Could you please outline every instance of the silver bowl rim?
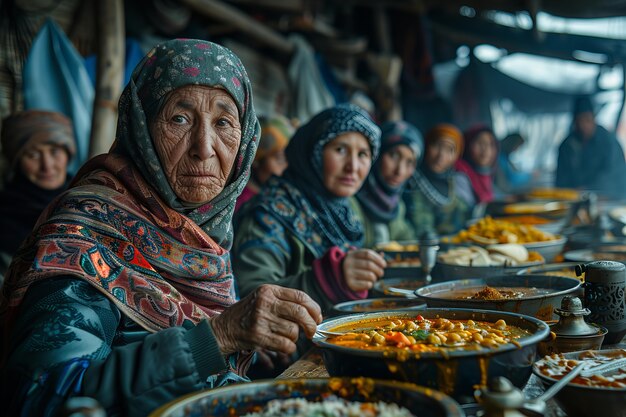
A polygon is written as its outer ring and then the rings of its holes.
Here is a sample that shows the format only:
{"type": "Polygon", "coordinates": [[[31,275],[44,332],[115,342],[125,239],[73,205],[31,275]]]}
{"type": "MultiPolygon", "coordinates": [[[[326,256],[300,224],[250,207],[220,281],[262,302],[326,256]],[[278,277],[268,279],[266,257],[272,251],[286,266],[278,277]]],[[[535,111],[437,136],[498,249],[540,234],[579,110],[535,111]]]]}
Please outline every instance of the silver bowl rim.
{"type": "Polygon", "coordinates": [[[411,309],[417,309],[421,306],[426,307],[426,302],[416,299],[418,298],[399,297],[380,297],[368,298],[357,300],[347,301],[335,304],[332,308],[333,310],[348,313],[361,313],[361,311],[357,311],[346,309],[341,309],[349,305],[356,305],[367,304],[376,301],[387,301],[391,302],[413,304],[409,306],[399,306],[390,308],[384,311],[389,311],[411,309]]]}
{"type": "Polygon", "coordinates": [[[505,278],[513,280],[512,284],[518,283],[518,285],[511,285],[519,287],[520,276],[516,275],[503,275],[474,279],[466,279],[446,281],[427,285],[419,288],[415,290],[415,295],[419,298],[425,300],[428,304],[428,300],[446,301],[450,301],[467,303],[471,305],[475,304],[478,305],[490,303],[501,304],[499,303],[518,302],[528,300],[534,300],[557,296],[566,295],[580,288],[582,285],[581,281],[576,278],[557,276],[550,276],[534,274],[523,275],[525,279],[530,278],[540,280],[549,277],[551,279],[571,281],[572,285],[577,284],[572,287],[567,289],[546,294],[525,297],[518,299],[479,300],[455,299],[441,298],[429,296],[421,294],[424,290],[429,289],[457,284],[469,284],[463,286],[472,287],[479,287],[488,285],[485,281],[505,278]]]}

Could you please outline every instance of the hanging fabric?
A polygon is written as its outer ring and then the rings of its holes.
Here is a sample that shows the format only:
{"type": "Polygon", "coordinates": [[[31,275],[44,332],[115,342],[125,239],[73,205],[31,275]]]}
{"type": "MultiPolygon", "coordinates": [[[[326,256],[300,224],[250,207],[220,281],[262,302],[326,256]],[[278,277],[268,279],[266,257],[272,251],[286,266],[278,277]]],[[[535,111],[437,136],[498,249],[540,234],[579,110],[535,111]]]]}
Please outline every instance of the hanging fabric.
{"type": "Polygon", "coordinates": [[[88,155],[94,95],[94,89],[84,65],[83,59],[63,32],[53,20],[47,19],[34,40],[26,60],[23,73],[24,101],[25,110],[36,109],[55,111],[64,114],[72,120],[77,144],[77,155],[67,169],[73,175],[86,160],[88,155]]]}

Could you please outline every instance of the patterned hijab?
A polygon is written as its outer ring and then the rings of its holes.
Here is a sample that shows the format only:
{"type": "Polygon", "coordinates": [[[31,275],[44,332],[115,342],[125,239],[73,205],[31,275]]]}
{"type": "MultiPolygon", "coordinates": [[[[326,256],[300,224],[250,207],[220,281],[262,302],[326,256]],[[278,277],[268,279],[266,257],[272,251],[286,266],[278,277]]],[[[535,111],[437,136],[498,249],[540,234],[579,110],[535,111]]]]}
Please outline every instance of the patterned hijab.
{"type": "MultiPolygon", "coordinates": [[[[264,212],[275,218],[295,235],[318,257],[322,256],[331,246],[337,246],[343,249],[362,245],[363,233],[362,226],[350,208],[349,199],[332,195],[323,185],[323,148],[339,135],[350,132],[357,132],[363,134],[370,144],[373,160],[377,157],[380,144],[380,129],[363,110],[356,106],[346,104],[324,110],[298,129],[285,150],[289,166],[281,178],[272,177],[261,191],[256,204],[252,205],[251,209],[261,208],[264,212]]],[[[261,222],[268,216],[256,216],[261,222]]]]}
{"type": "MultiPolygon", "coordinates": [[[[365,208],[370,218],[377,222],[389,222],[397,217],[399,209],[399,203],[405,184],[398,187],[392,187],[384,181],[381,175],[381,168],[382,158],[378,158],[363,186],[356,196],[359,201],[365,208]]],[[[387,122],[381,126],[382,134],[380,151],[381,155],[400,145],[408,146],[413,152],[417,163],[423,154],[423,139],[417,128],[403,120],[396,122],[387,122]]]]}
{"type": "Polygon", "coordinates": [[[72,187],[48,207],[30,237],[16,255],[7,275],[0,304],[0,319],[10,326],[19,310],[20,304],[29,286],[36,282],[60,276],[69,276],[86,281],[112,300],[126,316],[150,331],[195,323],[219,313],[236,300],[229,251],[231,239],[231,219],[235,201],[248,179],[258,137],[259,127],[252,105],[250,82],[239,59],[227,49],[209,42],[196,40],[172,40],[154,48],[136,68],[120,100],[117,139],[111,152],[92,159],[80,170],[72,187]],[[175,89],[187,85],[220,86],[228,91],[239,108],[242,130],[241,142],[230,183],[209,203],[188,210],[176,197],[166,180],[149,134],[145,109],[175,89]]]}
{"type": "Polygon", "coordinates": [[[123,154],[131,158],[141,173],[168,206],[186,215],[205,230],[219,244],[229,250],[232,243],[232,216],[236,199],[240,195],[250,176],[250,168],[255,155],[260,129],[253,107],[251,84],[242,63],[230,50],[210,42],[191,40],[173,40],[156,47],[138,64],[120,99],[117,138],[112,152],[123,154]],[[178,88],[188,85],[219,86],[228,92],[238,107],[242,129],[242,138],[231,181],[210,203],[191,205],[178,199],[165,175],[149,131],[149,120],[157,114],[169,93],[178,88]]]}

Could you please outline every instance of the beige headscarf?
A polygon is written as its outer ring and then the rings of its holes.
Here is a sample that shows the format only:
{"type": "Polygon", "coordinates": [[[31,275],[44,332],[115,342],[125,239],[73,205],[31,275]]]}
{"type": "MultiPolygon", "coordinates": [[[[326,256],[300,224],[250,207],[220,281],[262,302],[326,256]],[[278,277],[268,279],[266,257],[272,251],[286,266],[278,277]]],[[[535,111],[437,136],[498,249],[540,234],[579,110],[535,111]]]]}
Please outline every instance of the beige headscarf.
{"type": "Polygon", "coordinates": [[[67,151],[70,160],[75,155],[76,145],[71,120],[62,114],[56,112],[37,110],[27,110],[10,115],[3,120],[1,137],[2,151],[13,170],[20,158],[29,146],[40,144],[53,144],[61,146],[67,151]]]}

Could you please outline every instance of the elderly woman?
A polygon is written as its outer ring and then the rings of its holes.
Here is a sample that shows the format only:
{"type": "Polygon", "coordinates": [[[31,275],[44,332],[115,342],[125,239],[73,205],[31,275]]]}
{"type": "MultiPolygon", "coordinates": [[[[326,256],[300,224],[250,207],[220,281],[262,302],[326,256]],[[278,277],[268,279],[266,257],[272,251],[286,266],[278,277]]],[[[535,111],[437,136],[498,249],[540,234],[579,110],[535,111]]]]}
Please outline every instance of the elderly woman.
{"type": "Polygon", "coordinates": [[[463,173],[469,178],[476,203],[487,203],[493,200],[494,196],[493,185],[498,152],[498,145],[497,140],[492,130],[488,127],[484,125],[476,125],[466,131],[464,135],[465,147],[462,159],[458,160],[455,165],[456,170],[463,173]]]}
{"type": "Polygon", "coordinates": [[[145,416],[157,406],[189,392],[242,379],[251,360],[251,351],[258,348],[293,353],[300,326],[310,338],[321,318],[319,307],[303,292],[268,285],[236,303],[229,253],[232,237],[231,219],[236,199],[247,182],[259,132],[253,105],[249,79],[239,59],[226,49],[210,42],[191,40],[173,40],[156,47],[138,65],[120,99],[117,137],[111,152],[89,161],[77,175],[74,185],[48,208],[24,247],[17,254],[8,273],[1,301],[3,332],[3,406],[8,415],[55,415],[55,405],[69,396],[78,394],[96,398],[111,416],[145,416]]]}
{"type": "Polygon", "coordinates": [[[382,256],[369,249],[355,249],[362,246],[364,234],[362,226],[354,214],[349,199],[361,188],[380,146],[380,130],[364,111],[354,105],[341,105],[322,111],[297,130],[286,150],[288,166],[282,178],[272,177],[256,199],[248,206],[237,228],[233,250],[234,268],[242,296],[250,293],[263,284],[272,283],[305,291],[326,311],[337,302],[367,297],[367,291],[383,274],[386,264],[382,256]]]}
{"type": "Polygon", "coordinates": [[[4,119],[1,139],[2,145],[2,153],[10,165],[5,188],[0,194],[0,277],[5,273],[14,254],[24,239],[29,235],[39,216],[48,204],[68,186],[67,166],[75,153],[75,142],[71,121],[61,113],[35,110],[30,110],[13,114],[4,119]]]}
{"type": "Polygon", "coordinates": [[[448,234],[456,232],[462,228],[468,215],[468,207],[473,198],[469,181],[465,175],[455,172],[453,168],[455,163],[463,151],[463,136],[459,129],[450,124],[438,124],[426,134],[426,146],[425,155],[422,163],[409,181],[409,185],[404,197],[407,207],[407,218],[417,236],[427,232],[434,232],[440,234],[448,234]]]}
{"type": "Polygon", "coordinates": [[[240,207],[257,194],[262,186],[272,176],[281,176],[284,171],[287,167],[287,163],[284,151],[287,145],[289,140],[294,133],[294,129],[289,120],[282,116],[277,115],[272,117],[259,118],[261,129],[261,136],[257,151],[252,167],[251,178],[237,201],[235,209],[236,214],[242,208],[240,207]]]}
{"type": "Polygon", "coordinates": [[[423,152],[423,139],[418,129],[406,122],[400,121],[384,123],[381,127],[382,131],[380,157],[375,163],[363,186],[356,196],[359,204],[354,208],[364,227],[364,247],[372,247],[377,243],[394,240],[408,240],[417,239],[405,217],[405,206],[401,198],[406,182],[414,173],[417,163],[423,152]]]}

